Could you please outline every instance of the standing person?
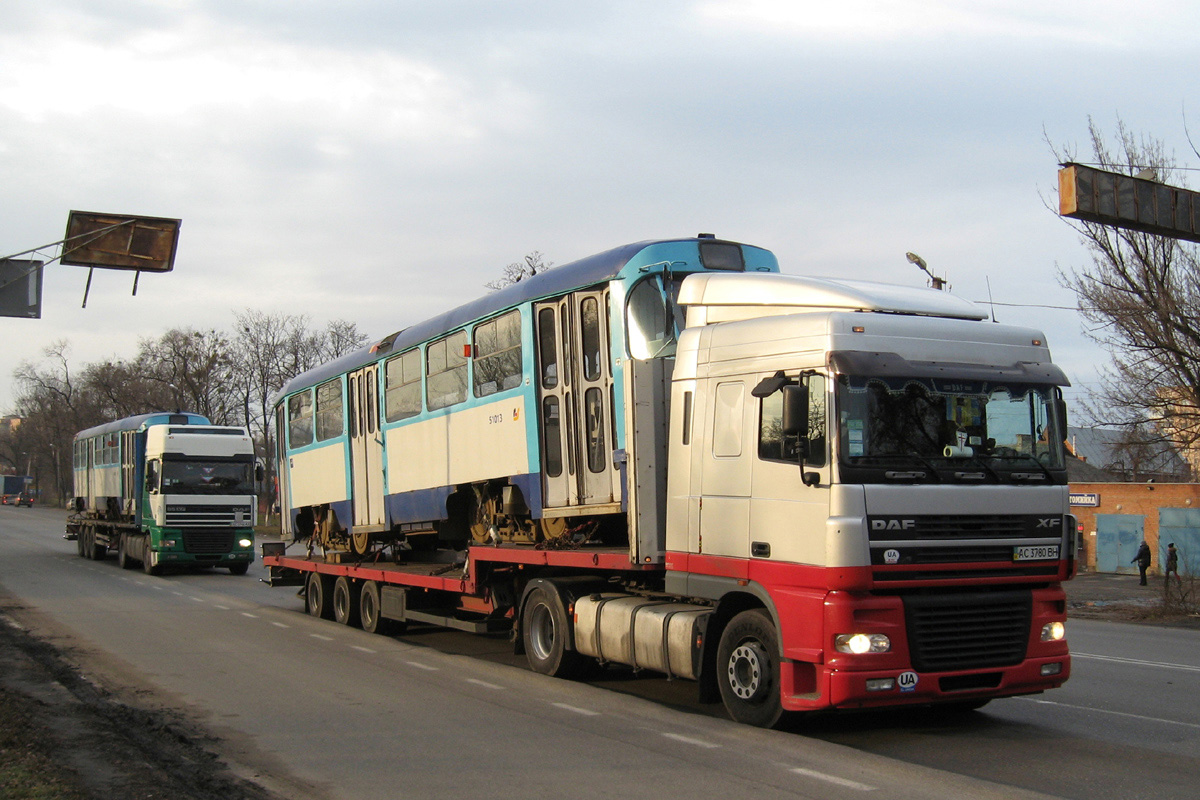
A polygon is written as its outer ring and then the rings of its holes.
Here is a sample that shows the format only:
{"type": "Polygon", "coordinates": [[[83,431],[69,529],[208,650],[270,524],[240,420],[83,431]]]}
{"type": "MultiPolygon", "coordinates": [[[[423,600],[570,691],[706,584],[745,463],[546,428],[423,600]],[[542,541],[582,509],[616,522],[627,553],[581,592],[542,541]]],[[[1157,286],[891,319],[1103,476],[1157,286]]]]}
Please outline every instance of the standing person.
{"type": "Polygon", "coordinates": [[[1130,563],[1137,562],[1140,572],[1140,585],[1147,585],[1146,573],[1151,564],[1151,552],[1147,542],[1143,540],[1135,557],[1130,563]]]}
{"type": "Polygon", "coordinates": [[[1178,570],[1178,552],[1173,541],[1168,545],[1165,569],[1165,582],[1169,585],[1170,574],[1174,573],[1178,584],[1182,582],[1178,570]]]}

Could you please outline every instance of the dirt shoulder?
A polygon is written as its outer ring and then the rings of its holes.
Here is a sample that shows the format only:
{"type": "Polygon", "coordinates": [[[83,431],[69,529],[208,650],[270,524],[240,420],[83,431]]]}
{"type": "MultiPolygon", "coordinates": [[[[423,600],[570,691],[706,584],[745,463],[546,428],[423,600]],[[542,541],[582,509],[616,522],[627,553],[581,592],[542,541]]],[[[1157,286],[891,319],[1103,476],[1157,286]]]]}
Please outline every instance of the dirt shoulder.
{"type": "Polygon", "coordinates": [[[230,773],[215,753],[217,742],[202,730],[172,713],[133,708],[85,678],[55,647],[36,638],[0,609],[0,797],[24,800],[274,800],[278,796],[230,773]]]}

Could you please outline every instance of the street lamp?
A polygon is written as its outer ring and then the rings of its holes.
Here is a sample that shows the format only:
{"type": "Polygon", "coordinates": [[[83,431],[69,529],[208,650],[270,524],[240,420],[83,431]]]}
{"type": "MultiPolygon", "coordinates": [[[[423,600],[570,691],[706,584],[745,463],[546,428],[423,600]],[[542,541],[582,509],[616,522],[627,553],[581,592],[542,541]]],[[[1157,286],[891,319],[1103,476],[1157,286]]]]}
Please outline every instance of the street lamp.
{"type": "Polygon", "coordinates": [[[936,290],[945,290],[945,280],[934,275],[929,269],[925,261],[918,255],[912,252],[907,252],[906,257],[909,262],[915,265],[929,276],[932,282],[932,287],[936,290]]]}

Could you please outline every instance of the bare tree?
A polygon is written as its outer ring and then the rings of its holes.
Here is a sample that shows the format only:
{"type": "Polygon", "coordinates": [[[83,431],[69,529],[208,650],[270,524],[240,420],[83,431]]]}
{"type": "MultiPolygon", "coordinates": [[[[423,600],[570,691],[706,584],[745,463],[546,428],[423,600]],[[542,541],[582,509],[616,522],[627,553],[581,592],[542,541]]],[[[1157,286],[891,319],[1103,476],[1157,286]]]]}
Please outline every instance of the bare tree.
{"type": "Polygon", "coordinates": [[[523,262],[513,262],[504,267],[502,277],[484,284],[494,292],[546,271],[554,266],[553,262],[545,262],[543,254],[539,251],[535,250],[526,255],[523,262]]]}
{"type": "MultiPolygon", "coordinates": [[[[1196,245],[1170,238],[1100,224],[1063,218],[1077,232],[1091,259],[1088,265],[1060,271],[1060,282],[1077,294],[1080,313],[1089,326],[1085,334],[1110,352],[1112,360],[1102,371],[1099,385],[1084,409],[1097,424],[1122,427],[1127,433],[1130,447],[1166,440],[1186,450],[1200,441],[1200,256],[1196,245]]],[[[1183,174],[1176,169],[1174,157],[1160,140],[1136,136],[1120,121],[1111,145],[1093,120],[1089,119],[1090,160],[1106,171],[1136,175],[1150,167],[1163,182],[1185,186],[1183,174]]],[[[1071,149],[1051,147],[1060,162],[1081,161],[1071,149]]]]}

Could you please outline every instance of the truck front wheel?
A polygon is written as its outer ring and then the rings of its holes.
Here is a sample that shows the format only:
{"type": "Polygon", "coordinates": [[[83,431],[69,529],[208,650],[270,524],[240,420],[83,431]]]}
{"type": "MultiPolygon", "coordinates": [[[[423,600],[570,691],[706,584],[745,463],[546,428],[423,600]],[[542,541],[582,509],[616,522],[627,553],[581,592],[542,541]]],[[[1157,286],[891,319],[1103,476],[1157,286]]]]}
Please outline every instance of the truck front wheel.
{"type": "Polygon", "coordinates": [[[779,644],[776,629],[768,614],[763,609],[751,609],[737,614],[723,631],[718,645],[717,662],[717,678],[723,702],[733,721],[770,729],[779,723],[783,712],[780,693],[779,644]]]}

